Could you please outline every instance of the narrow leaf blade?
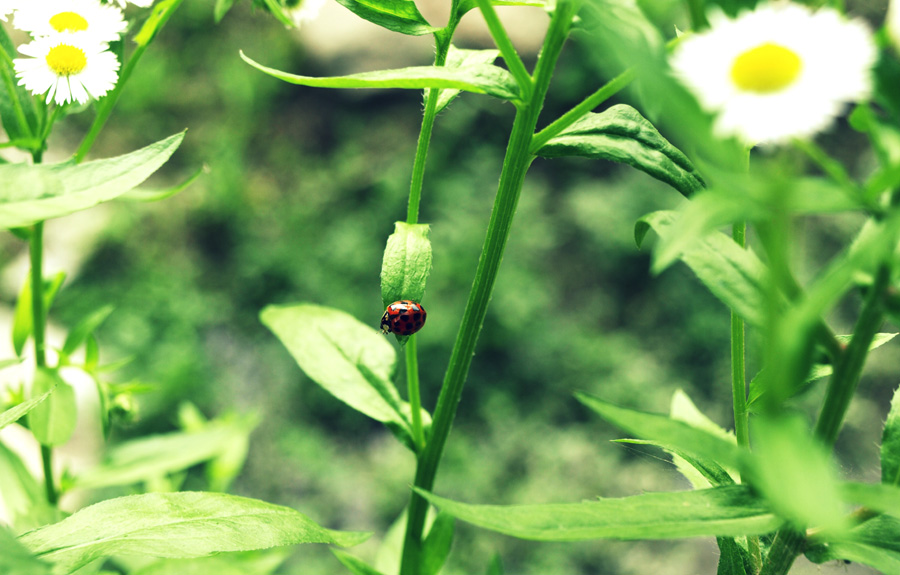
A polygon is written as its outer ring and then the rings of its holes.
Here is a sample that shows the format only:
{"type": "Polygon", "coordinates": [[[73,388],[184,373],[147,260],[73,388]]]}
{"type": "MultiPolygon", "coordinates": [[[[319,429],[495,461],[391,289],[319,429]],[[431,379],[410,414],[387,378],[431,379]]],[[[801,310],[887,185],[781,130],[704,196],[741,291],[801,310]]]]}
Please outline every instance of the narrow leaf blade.
{"type": "Polygon", "coordinates": [[[340,4],[358,16],[364,19],[389,30],[404,34],[417,36],[433,33],[441,29],[431,26],[418,10],[413,0],[337,0],[340,4]]]}

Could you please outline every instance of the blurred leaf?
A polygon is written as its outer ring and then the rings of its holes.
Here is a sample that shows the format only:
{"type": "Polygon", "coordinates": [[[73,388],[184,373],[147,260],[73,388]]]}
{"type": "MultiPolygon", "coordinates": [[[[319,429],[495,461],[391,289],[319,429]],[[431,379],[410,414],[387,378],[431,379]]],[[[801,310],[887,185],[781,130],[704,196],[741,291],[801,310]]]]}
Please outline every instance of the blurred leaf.
{"type": "MultiPolygon", "coordinates": [[[[713,232],[702,237],[685,249],[680,255],[680,259],[689,267],[714,295],[751,325],[764,326],[766,306],[764,278],[766,274],[765,266],[752,250],[741,248],[731,238],[720,232],[713,232]]],[[[661,211],[647,214],[635,224],[635,239],[639,246],[650,227],[665,240],[670,234],[675,215],[671,212],[661,211]]],[[[658,261],[654,266],[654,271],[659,272],[662,267],[658,261]]]]}
{"type": "Polygon", "coordinates": [[[395,225],[395,231],[388,238],[383,258],[381,274],[381,288],[384,308],[396,301],[407,299],[419,303],[423,301],[425,292],[426,282],[432,266],[432,255],[431,244],[428,238],[430,228],[428,224],[409,224],[397,221],[395,225]]]}
{"type": "Polygon", "coordinates": [[[780,515],[790,519],[799,529],[813,526],[830,534],[841,533],[848,528],[840,499],[836,473],[830,457],[823,444],[813,437],[805,421],[800,416],[757,417],[753,431],[754,463],[752,470],[752,483],[780,515]]]}
{"type": "Polygon", "coordinates": [[[505,100],[519,100],[518,88],[512,76],[505,69],[491,65],[472,65],[465,68],[453,68],[426,66],[368,72],[344,76],[318,78],[291,74],[263,66],[241,53],[244,61],[266,74],[290,83],[314,87],[331,88],[395,88],[416,89],[431,88],[454,89],[490,95],[505,100]]]}
{"type": "Polygon", "coordinates": [[[840,491],[844,500],[850,503],[864,506],[869,509],[894,515],[900,515],[900,487],[891,484],[883,483],[876,484],[853,482],[845,482],[840,484],[840,491]]]}
{"type": "Polygon", "coordinates": [[[74,431],[77,419],[77,406],[75,393],[73,388],[61,378],[57,370],[48,368],[37,368],[35,373],[31,391],[32,397],[39,397],[53,389],[52,394],[44,401],[31,410],[28,415],[28,426],[35,438],[44,446],[54,447],[66,443],[71,437],[74,431]]]}
{"type": "Polygon", "coordinates": [[[342,5],[358,16],[373,23],[389,30],[409,35],[421,35],[430,34],[441,30],[441,28],[431,26],[418,10],[413,0],[336,0],[342,5]]]}
{"type": "Polygon", "coordinates": [[[492,557],[487,569],[486,575],[504,575],[504,571],[501,556],[496,552],[492,557]]]}
{"type": "Polygon", "coordinates": [[[589,34],[589,38],[602,53],[598,55],[607,74],[616,75],[628,67],[635,65],[638,61],[662,50],[664,44],[662,36],[657,29],[644,14],[635,0],[592,0],[585,3],[579,13],[589,34]]]}
{"type": "Polygon", "coordinates": [[[208,490],[226,492],[243,469],[249,450],[250,434],[259,423],[259,417],[251,414],[238,418],[240,425],[244,427],[246,433],[236,434],[232,441],[225,447],[224,451],[207,463],[206,468],[206,475],[208,483],[208,490]]]}
{"type": "Polygon", "coordinates": [[[686,156],[661,136],[654,126],[630,106],[620,104],[613,106],[602,113],[589,113],[574,123],[538,150],[537,155],[548,158],[568,156],[578,156],[624,163],[642,171],[655,178],[668,184],[685,196],[689,196],[704,187],[703,179],[686,156]]]}
{"type": "MultiPolygon", "coordinates": [[[[541,8],[547,10],[551,7],[548,0],[491,0],[491,5],[496,6],[519,6],[541,8]]],[[[457,15],[461,18],[464,14],[478,7],[477,0],[460,0],[457,6],[457,15]]]]}
{"type": "Polygon", "coordinates": [[[15,141],[20,148],[37,149],[41,142],[33,136],[37,133],[38,123],[34,100],[25,88],[14,83],[15,71],[7,63],[18,56],[15,46],[3,26],[0,26],[0,48],[6,52],[6,57],[0,59],[0,66],[6,67],[9,75],[13,80],[11,85],[0,85],[0,122],[10,141],[15,141]],[[18,101],[23,113],[25,125],[21,124],[20,116],[15,112],[14,101],[18,101]]]}
{"type": "Polygon", "coordinates": [[[738,544],[734,538],[728,537],[718,537],[716,538],[720,553],[716,575],[747,575],[753,572],[749,568],[749,557],[747,552],[738,544]]]}
{"type": "Polygon", "coordinates": [[[214,22],[219,23],[224,16],[232,7],[236,0],[216,0],[214,8],[214,22]]]}
{"type": "Polygon", "coordinates": [[[848,537],[835,540],[826,539],[824,544],[814,546],[806,552],[812,562],[820,563],[831,560],[844,560],[856,562],[871,566],[883,573],[900,573],[900,524],[900,520],[890,516],[884,515],[869,520],[851,530],[848,537]]]}
{"type": "MultiPolygon", "coordinates": [[[[492,49],[478,50],[474,50],[460,49],[451,44],[447,56],[445,67],[450,68],[460,68],[464,69],[469,66],[492,65],[499,55],[499,50],[492,49]]],[[[444,109],[459,95],[460,89],[444,89],[439,92],[436,106],[436,113],[440,113],[444,109]]],[[[426,91],[425,95],[427,104],[429,93],[426,91]]]]}
{"type": "Polygon", "coordinates": [[[396,367],[396,354],[393,348],[379,332],[341,311],[309,304],[298,304],[285,306],[269,306],[262,311],[261,320],[282,342],[308,377],[346,404],[376,420],[396,426],[411,437],[411,429],[408,419],[409,405],[401,400],[392,382],[396,367]]]}
{"type": "Polygon", "coordinates": [[[30,552],[20,545],[13,535],[4,527],[0,525],[0,548],[2,552],[0,556],[0,573],[7,575],[50,575],[50,566],[34,557],[30,552]]]}
{"type": "Polygon", "coordinates": [[[119,201],[153,202],[169,198],[180,193],[190,186],[202,175],[208,172],[207,166],[201,166],[183,182],[177,185],[164,189],[159,189],[137,188],[127,192],[118,197],[119,201]]]}
{"type": "Polygon", "coordinates": [[[746,486],[736,485],[683,492],[648,493],[624,498],[605,498],[581,503],[507,506],[463,504],[416,489],[420,494],[446,513],[483,528],[520,538],[545,541],[576,541],[598,539],[664,539],[719,535],[733,536],[773,532],[782,524],[781,520],[771,514],[746,486]]]}
{"type": "Polygon", "coordinates": [[[114,311],[114,306],[110,305],[106,305],[85,317],[68,333],[61,352],[67,356],[72,354],[109,316],[114,311]]]}
{"type": "Polygon", "coordinates": [[[881,481],[886,484],[895,485],[900,485],[900,387],[894,393],[891,401],[890,408],[883,430],[880,452],[881,456],[881,481]]]}
{"type": "Polygon", "coordinates": [[[269,575],[273,572],[283,563],[287,556],[282,550],[270,550],[264,553],[260,552],[232,553],[192,559],[164,559],[153,562],[130,573],[134,575],[269,575]]]}
{"type": "Polygon", "coordinates": [[[53,391],[53,387],[40,395],[28,400],[0,413],[0,430],[8,425],[16,421],[29,412],[46,399],[53,391]]]}
{"type": "MultiPolygon", "coordinates": [[[[33,332],[33,317],[30,273],[23,283],[16,305],[13,321],[13,330],[12,339],[16,355],[21,356],[26,342],[33,332]]],[[[45,315],[50,309],[53,301],[64,281],[66,276],[64,272],[59,272],[50,280],[45,279],[43,293],[45,315]]]]}
{"type": "Polygon", "coordinates": [[[737,468],[747,453],[734,443],[683,422],[675,420],[663,415],[642,412],[619,407],[583,393],[577,393],[576,398],[610,422],[639,438],[653,441],[661,445],[703,458],[711,459],[721,465],[737,468]]]}
{"type": "Polygon", "coordinates": [[[43,486],[31,475],[18,455],[0,441],[0,496],[7,520],[20,531],[41,524],[41,518],[34,517],[48,508],[43,486]]]}
{"type": "Polygon", "coordinates": [[[149,45],[174,12],[181,4],[183,0],[158,0],[153,6],[149,15],[138,33],[134,36],[133,40],[139,47],[145,47],[149,45]]]}
{"type": "Polygon", "coordinates": [[[136,555],[165,558],[188,558],[205,556],[216,553],[259,549],[303,543],[323,543],[352,547],[368,538],[367,533],[333,531],[323,528],[295,510],[257,500],[217,493],[183,492],[134,495],[107,500],[84,508],[60,522],[20,535],[20,542],[41,558],[53,562],[55,575],[69,573],[97,559],[115,554],[136,555]]]}
{"type": "Polygon", "coordinates": [[[0,165],[0,228],[22,227],[41,221],[70,214],[113,199],[139,185],[165,163],[182,141],[184,134],[180,133],[131,153],[113,158],[77,164],[70,163],[29,165],[0,165]]]}
{"type": "Polygon", "coordinates": [[[423,575],[438,575],[442,568],[450,552],[454,534],[455,519],[451,514],[439,513],[432,524],[422,544],[422,563],[420,571],[423,575]]]}
{"type": "Polygon", "coordinates": [[[339,561],[355,575],[385,575],[358,558],[343,551],[332,548],[331,551],[339,561]]]}
{"type": "Polygon", "coordinates": [[[246,441],[253,427],[248,421],[238,419],[234,421],[218,421],[210,424],[200,431],[188,432],[178,432],[149,436],[124,442],[110,449],[100,465],[75,476],[71,488],[93,488],[131,484],[183,470],[226,453],[236,445],[246,441]]]}

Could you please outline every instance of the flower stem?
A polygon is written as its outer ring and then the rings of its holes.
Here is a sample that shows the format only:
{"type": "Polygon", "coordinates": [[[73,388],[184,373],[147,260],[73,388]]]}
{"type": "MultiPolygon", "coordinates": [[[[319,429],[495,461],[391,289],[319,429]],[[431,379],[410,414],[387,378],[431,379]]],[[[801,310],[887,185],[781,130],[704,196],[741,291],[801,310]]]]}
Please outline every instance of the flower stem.
{"type": "Polygon", "coordinates": [[[416,452],[421,453],[425,446],[425,440],[421,412],[421,405],[417,353],[416,335],[414,334],[410,336],[405,345],[406,368],[408,389],[408,397],[410,405],[412,418],[412,428],[413,440],[416,447],[416,452]]]}
{"type": "MultiPolygon", "coordinates": [[[[560,2],[555,10],[536,68],[533,92],[530,97],[517,111],[505,157],[498,190],[478,266],[438,400],[430,436],[424,451],[419,455],[414,485],[428,492],[433,488],[437,470],[456,412],[491,296],[511,227],[526,172],[534,157],[529,151],[537,121],[557,59],[567,36],[575,10],[571,2],[560,2]]],[[[415,492],[411,496],[400,573],[404,575],[419,575],[421,571],[421,544],[428,502],[415,492]]],[[[478,0],[483,13],[494,11],[487,0],[478,0]]]]}

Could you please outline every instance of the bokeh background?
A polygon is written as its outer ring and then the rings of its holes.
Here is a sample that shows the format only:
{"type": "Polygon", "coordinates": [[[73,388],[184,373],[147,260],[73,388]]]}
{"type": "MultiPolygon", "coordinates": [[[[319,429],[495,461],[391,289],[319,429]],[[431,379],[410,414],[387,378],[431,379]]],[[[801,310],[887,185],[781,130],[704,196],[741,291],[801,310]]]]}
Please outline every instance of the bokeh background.
{"type": "MultiPolygon", "coordinates": [[[[114,203],[47,223],[47,270],[69,273],[51,320],[64,327],[109,302],[117,308],[98,333],[104,359],[134,358],[110,380],[148,383],[153,391],[139,396],[136,421],[115,429],[110,441],[175,430],[179,405],[188,400],[210,417],[233,412],[259,415],[246,466],[231,491],[296,508],[328,527],[376,532],[376,536],[352,552],[371,560],[386,529],[405,508],[414,470],[414,459],[381,425],[345,407],[306,378],[276,338],[259,323],[258,312],[269,303],[307,302],[336,307],[377,328],[381,313],[379,274],[385,239],[405,215],[408,185],[422,106],[418,91],[333,91],[288,85],[252,70],[238,58],[239,49],[265,65],[306,75],[330,75],[431,63],[432,40],[388,33],[330,2],[317,20],[291,32],[244,0],[215,25],[210,1],[186,1],[138,67],[92,156],[115,156],[188,128],[185,143],[153,183],[171,185],[204,164],[209,172],[182,194],[155,204],[114,203]]],[[[529,173],[499,280],[435,490],[463,501],[506,504],[575,501],[689,487],[660,452],[609,442],[622,435],[574,400],[573,391],[586,391],[627,406],[665,413],[674,392],[682,388],[713,420],[730,429],[729,314],[682,265],[651,277],[648,251],[635,248],[632,223],[645,212],[676,207],[682,200],[675,191],[628,167],[576,159],[538,160],[529,173]]],[[[430,317],[419,338],[423,403],[433,408],[483,240],[513,113],[512,105],[465,93],[438,118],[426,175],[420,221],[431,224],[435,263],[424,302],[430,317]]],[[[446,574],[481,574],[497,552],[510,574],[706,574],[715,572],[717,552],[714,541],[541,543],[516,540],[459,524],[446,574]]],[[[895,344],[875,353],[839,443],[841,471],[848,477],[875,480],[880,429],[897,377],[895,344]]],[[[563,54],[541,125],[578,102],[606,79],[590,45],[574,38],[563,54]]],[[[846,242],[860,222],[850,216],[799,222],[796,255],[808,277],[846,242]]],[[[0,238],[0,296],[7,315],[27,269],[25,244],[7,233],[0,238]]],[[[533,61],[547,18],[539,9],[501,9],[501,14],[526,61],[533,61]]],[[[293,574],[339,574],[345,571],[324,546],[297,547],[280,572],[293,574]]],[[[841,124],[821,140],[862,174],[870,164],[860,137],[841,124]]],[[[91,118],[84,113],[55,134],[48,161],[70,154],[91,118]]],[[[475,12],[466,17],[455,42],[464,49],[493,47],[475,12]]],[[[648,12],[667,33],[683,22],[681,2],[646,1],[648,12]]],[[[851,297],[830,318],[839,332],[849,330],[858,299],[851,297]]],[[[850,565],[801,565],[795,573],[871,573],[850,565]]],[[[853,3],[853,10],[879,26],[886,2],[853,3]]],[[[445,22],[439,1],[418,6],[432,22],[445,22]]],[[[817,387],[806,401],[812,411],[822,391],[817,387]]],[[[616,101],[635,103],[627,91],[616,101]]]]}

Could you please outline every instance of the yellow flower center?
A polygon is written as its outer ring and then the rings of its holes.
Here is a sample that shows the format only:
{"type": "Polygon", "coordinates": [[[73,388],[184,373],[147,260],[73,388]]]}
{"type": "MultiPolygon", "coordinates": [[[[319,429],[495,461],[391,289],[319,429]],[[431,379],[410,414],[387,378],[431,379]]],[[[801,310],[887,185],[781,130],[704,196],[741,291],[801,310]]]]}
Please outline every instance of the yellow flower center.
{"type": "Polygon", "coordinates": [[[73,46],[64,44],[60,44],[50,49],[46,57],[46,61],[51,70],[59,76],[68,76],[79,73],[85,68],[87,61],[85,54],[80,48],[73,46]]]}
{"type": "Polygon", "coordinates": [[[742,90],[764,94],[778,91],[788,86],[797,79],[802,67],[802,62],[799,56],[793,51],[785,47],[772,43],[764,43],[741,54],[735,59],[731,72],[731,77],[734,83],[742,90]]]}
{"type": "Polygon", "coordinates": [[[58,13],[51,17],[49,21],[50,25],[58,32],[73,32],[86,31],[88,28],[88,22],[84,17],[74,12],[68,11],[58,13]]]}

